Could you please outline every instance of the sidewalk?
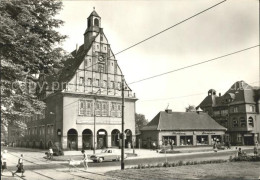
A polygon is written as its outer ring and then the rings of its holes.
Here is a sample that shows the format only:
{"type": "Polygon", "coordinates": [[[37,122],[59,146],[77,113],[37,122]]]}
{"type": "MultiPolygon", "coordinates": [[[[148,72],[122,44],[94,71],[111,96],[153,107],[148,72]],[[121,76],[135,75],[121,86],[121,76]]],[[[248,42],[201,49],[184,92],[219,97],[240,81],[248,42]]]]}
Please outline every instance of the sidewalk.
{"type": "MultiPolygon", "coordinates": [[[[172,154],[171,153],[167,153],[166,155],[169,157],[174,156],[188,155],[195,154],[208,153],[212,153],[214,149],[210,146],[204,147],[206,146],[202,147],[177,147],[173,150],[177,152],[172,154]]],[[[129,148],[125,149],[125,153],[129,155],[128,156],[127,160],[130,159],[143,159],[148,158],[165,157],[165,154],[166,153],[159,153],[155,150],[145,149],[135,149],[135,154],[138,156],[131,156],[132,153],[133,155],[133,149],[127,149],[129,148]]],[[[63,156],[54,156],[54,161],[68,161],[69,159],[78,160],[82,159],[82,155],[81,151],[65,151],[63,156]]],[[[249,149],[253,149],[253,146],[238,146],[240,147],[231,147],[231,149],[220,150],[219,149],[217,153],[234,151],[234,152],[238,151],[238,148],[241,147],[243,151],[244,150],[249,149]]],[[[89,156],[93,154],[93,150],[86,150],[86,152],[89,156]]],[[[96,150],[96,153],[99,153],[103,150],[96,150]]],[[[121,151],[121,148],[117,150],[121,151]]]]}

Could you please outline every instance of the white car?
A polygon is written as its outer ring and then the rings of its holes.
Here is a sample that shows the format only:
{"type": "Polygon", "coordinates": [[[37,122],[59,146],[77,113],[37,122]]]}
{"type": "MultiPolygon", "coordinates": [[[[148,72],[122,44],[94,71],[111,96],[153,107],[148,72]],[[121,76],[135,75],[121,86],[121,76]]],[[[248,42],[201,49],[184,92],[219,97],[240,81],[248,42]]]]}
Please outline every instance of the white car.
{"type": "MultiPolygon", "coordinates": [[[[117,161],[115,160],[120,161],[121,159],[121,151],[117,149],[104,149],[106,150],[102,150],[101,153],[98,153],[90,156],[90,159],[94,161],[94,162],[98,162],[109,161],[107,160],[112,161],[117,161]]],[[[125,160],[127,157],[127,156],[125,153],[124,156],[125,160]]]]}

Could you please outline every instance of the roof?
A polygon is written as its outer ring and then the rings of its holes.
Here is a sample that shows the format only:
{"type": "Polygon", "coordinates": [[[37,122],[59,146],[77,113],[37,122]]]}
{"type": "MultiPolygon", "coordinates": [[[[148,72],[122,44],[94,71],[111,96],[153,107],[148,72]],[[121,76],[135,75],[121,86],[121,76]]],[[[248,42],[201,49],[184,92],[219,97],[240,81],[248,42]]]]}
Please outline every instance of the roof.
{"type": "Polygon", "coordinates": [[[63,83],[66,82],[70,81],[76,73],[77,70],[82,62],[83,62],[84,58],[91,47],[91,46],[95,39],[98,34],[95,36],[91,37],[90,41],[87,41],[86,44],[86,48],[84,48],[84,44],[80,46],[76,54],[76,50],[71,53],[71,55],[74,57],[69,59],[64,63],[64,67],[62,70],[59,81],[63,83]]]}
{"type": "Polygon", "coordinates": [[[220,125],[213,119],[207,114],[205,113],[187,112],[176,112],[168,113],[164,111],[161,111],[145,126],[141,129],[141,131],[150,130],[220,130],[225,132],[226,128],[220,125]]]}
{"type": "MultiPolygon", "coordinates": [[[[253,87],[243,81],[237,81],[232,85],[224,95],[220,96],[214,95],[210,95],[206,96],[202,102],[201,102],[197,108],[200,107],[208,107],[227,106],[228,103],[230,105],[235,104],[246,103],[250,103],[254,104],[255,102],[255,100],[254,99],[257,94],[257,90],[258,92],[260,88],[258,87],[253,87]]],[[[209,92],[211,91],[210,89],[209,92]]]]}
{"type": "Polygon", "coordinates": [[[95,16],[100,17],[94,9],[93,11],[90,15],[89,18],[91,16],[95,16]]]}

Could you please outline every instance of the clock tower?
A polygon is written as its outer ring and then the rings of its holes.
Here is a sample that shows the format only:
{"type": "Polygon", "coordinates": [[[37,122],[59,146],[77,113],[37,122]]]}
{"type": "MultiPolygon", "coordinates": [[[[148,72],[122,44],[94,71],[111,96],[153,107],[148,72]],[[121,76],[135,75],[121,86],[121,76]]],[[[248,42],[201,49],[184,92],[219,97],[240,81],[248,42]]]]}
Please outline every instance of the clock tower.
{"type": "MultiPolygon", "coordinates": [[[[96,35],[100,32],[101,22],[101,18],[97,13],[95,10],[95,8],[93,8],[93,11],[87,19],[87,28],[84,34],[84,44],[86,45],[92,38],[96,37],[96,35]]],[[[85,48],[87,47],[85,46],[84,46],[85,48]]]]}

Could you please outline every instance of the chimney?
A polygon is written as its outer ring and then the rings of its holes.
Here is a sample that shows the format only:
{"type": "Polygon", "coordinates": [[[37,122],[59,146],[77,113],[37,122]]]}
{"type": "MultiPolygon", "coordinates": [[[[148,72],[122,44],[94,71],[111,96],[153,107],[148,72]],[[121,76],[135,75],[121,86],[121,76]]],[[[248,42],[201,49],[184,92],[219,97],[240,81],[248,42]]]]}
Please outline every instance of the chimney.
{"type": "Polygon", "coordinates": [[[173,113],[172,112],[172,109],[166,109],[165,112],[169,114],[173,113]]]}

